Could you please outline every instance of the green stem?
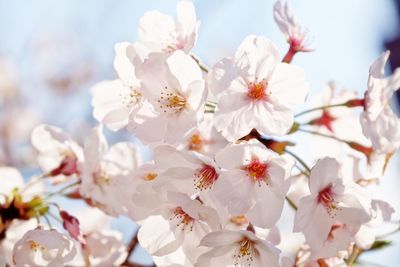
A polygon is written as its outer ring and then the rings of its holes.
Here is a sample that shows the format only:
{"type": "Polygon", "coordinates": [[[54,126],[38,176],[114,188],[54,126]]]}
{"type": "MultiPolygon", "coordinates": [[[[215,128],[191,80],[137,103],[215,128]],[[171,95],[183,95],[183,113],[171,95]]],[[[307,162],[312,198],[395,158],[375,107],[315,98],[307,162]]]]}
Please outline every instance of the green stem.
{"type": "Polygon", "coordinates": [[[354,263],[356,263],[358,258],[361,254],[363,251],[362,249],[356,246],[355,246],[353,251],[348,260],[347,261],[348,266],[350,267],[354,265],[354,263]]]}
{"type": "Polygon", "coordinates": [[[285,152],[292,156],[294,158],[307,170],[308,174],[309,174],[311,170],[305,162],[299,157],[295,154],[290,151],[286,150],[285,151],[285,152]]]}
{"type": "Polygon", "coordinates": [[[70,184],[64,187],[57,191],[51,193],[47,195],[45,199],[48,199],[54,196],[54,195],[58,195],[61,194],[69,189],[74,187],[75,186],[80,184],[80,181],[77,181],[77,182],[70,184]]]}
{"type": "Polygon", "coordinates": [[[208,73],[209,72],[207,68],[206,67],[202,65],[198,62],[198,65],[203,72],[208,73]]]}
{"type": "Polygon", "coordinates": [[[313,112],[319,110],[323,110],[329,108],[339,107],[343,107],[347,106],[347,102],[344,102],[344,103],[329,105],[322,106],[314,108],[307,110],[304,111],[300,113],[295,115],[295,117],[298,117],[308,113],[313,112]]]}
{"type": "Polygon", "coordinates": [[[341,142],[348,144],[350,144],[348,143],[350,142],[345,140],[332,135],[322,133],[315,131],[308,130],[301,128],[299,128],[298,131],[307,133],[320,136],[328,138],[341,142]]]}
{"type": "Polygon", "coordinates": [[[296,204],[287,196],[286,195],[286,200],[291,207],[292,207],[296,212],[298,208],[296,204]]]}

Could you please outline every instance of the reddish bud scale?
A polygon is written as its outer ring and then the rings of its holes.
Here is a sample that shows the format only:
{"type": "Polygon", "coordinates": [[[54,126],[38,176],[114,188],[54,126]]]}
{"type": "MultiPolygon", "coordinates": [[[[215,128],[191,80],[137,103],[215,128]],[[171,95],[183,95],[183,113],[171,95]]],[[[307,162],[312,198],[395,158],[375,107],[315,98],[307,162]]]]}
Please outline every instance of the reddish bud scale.
{"type": "Polygon", "coordinates": [[[261,142],[268,148],[281,155],[284,154],[287,146],[293,146],[294,144],[290,142],[286,141],[276,141],[272,139],[263,139],[261,142]]]}
{"type": "Polygon", "coordinates": [[[64,211],[60,211],[60,217],[61,217],[63,221],[63,225],[64,229],[66,229],[72,238],[76,239],[78,241],[83,245],[85,245],[86,241],[80,229],[80,225],[79,220],[75,217],[64,211]]]}
{"type": "Polygon", "coordinates": [[[68,176],[75,174],[79,175],[77,159],[75,156],[66,156],[61,162],[59,166],[50,172],[49,176],[65,175],[68,176]]]}
{"type": "Polygon", "coordinates": [[[348,101],[347,101],[345,105],[348,107],[364,107],[365,109],[365,100],[364,98],[362,99],[352,99],[348,101]]]}
{"type": "Polygon", "coordinates": [[[371,147],[367,147],[355,142],[348,142],[347,144],[353,149],[362,153],[367,157],[368,161],[370,160],[370,156],[371,156],[373,152],[373,148],[371,147]]]}

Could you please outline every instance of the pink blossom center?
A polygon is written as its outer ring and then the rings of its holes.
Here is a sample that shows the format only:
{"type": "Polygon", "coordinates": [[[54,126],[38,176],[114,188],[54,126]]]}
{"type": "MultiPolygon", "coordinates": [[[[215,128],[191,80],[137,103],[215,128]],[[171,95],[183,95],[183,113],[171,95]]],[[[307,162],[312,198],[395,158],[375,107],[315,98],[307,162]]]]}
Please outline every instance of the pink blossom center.
{"type": "Polygon", "coordinates": [[[266,182],[268,178],[268,172],[267,174],[268,166],[266,163],[262,162],[257,158],[254,157],[249,164],[244,166],[243,168],[247,173],[247,174],[252,180],[261,183],[259,182],[264,181],[266,182]]]}
{"type": "Polygon", "coordinates": [[[169,220],[173,220],[173,219],[177,220],[177,224],[176,225],[177,227],[181,226],[184,228],[181,230],[185,230],[188,225],[190,227],[190,231],[192,231],[193,228],[194,218],[193,218],[182,209],[182,207],[176,207],[173,212],[173,217],[169,220]]]}
{"type": "Polygon", "coordinates": [[[235,266],[244,266],[245,264],[249,266],[252,266],[252,262],[254,261],[255,257],[259,257],[259,253],[255,246],[255,242],[251,240],[246,237],[243,237],[238,243],[238,248],[235,250],[233,258],[234,258],[235,266]]]}
{"type": "MultiPolygon", "coordinates": [[[[160,98],[158,100],[159,106],[163,111],[165,113],[169,112],[170,113],[179,113],[184,110],[189,106],[186,98],[183,96],[176,93],[170,92],[161,92],[160,98]]],[[[168,87],[166,86],[163,88],[168,91],[168,87]]]]}
{"type": "Polygon", "coordinates": [[[217,172],[214,167],[206,164],[202,164],[204,165],[195,173],[196,177],[194,180],[195,184],[194,184],[196,189],[200,190],[211,189],[211,188],[214,183],[218,178],[219,174],[217,172]]]}
{"type": "Polygon", "coordinates": [[[334,200],[335,194],[333,190],[333,186],[330,184],[318,193],[317,199],[317,203],[320,204],[322,204],[326,209],[330,215],[334,215],[334,211],[335,211],[339,208],[337,204],[339,204],[334,200]]]}
{"type": "Polygon", "coordinates": [[[194,133],[188,140],[188,149],[194,151],[200,151],[204,148],[202,147],[210,142],[209,141],[202,138],[203,137],[199,134],[201,133],[194,133]]]}
{"type": "Polygon", "coordinates": [[[247,96],[252,100],[258,101],[261,100],[265,100],[267,96],[266,90],[267,88],[268,82],[264,79],[257,83],[250,82],[248,86],[248,91],[247,96]]]}

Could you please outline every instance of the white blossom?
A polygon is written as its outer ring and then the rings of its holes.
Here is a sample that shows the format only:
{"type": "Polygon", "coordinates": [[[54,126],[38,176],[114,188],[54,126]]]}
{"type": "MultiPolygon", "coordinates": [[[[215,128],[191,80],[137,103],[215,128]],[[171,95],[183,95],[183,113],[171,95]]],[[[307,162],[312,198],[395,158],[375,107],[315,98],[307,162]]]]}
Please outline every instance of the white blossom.
{"type": "Polygon", "coordinates": [[[76,249],[74,246],[73,241],[66,236],[54,230],[45,230],[41,228],[36,228],[38,229],[28,231],[24,235],[15,245],[13,251],[13,260],[16,267],[31,266],[31,267],[56,266],[63,266],[74,258],[76,254],[76,249]]]}
{"type": "Polygon", "coordinates": [[[224,59],[215,65],[210,74],[209,88],[216,97],[218,102],[215,117],[215,127],[230,141],[235,141],[249,133],[254,127],[260,134],[269,135],[284,135],[290,130],[293,124],[294,116],[292,108],[304,101],[308,91],[308,85],[305,80],[304,71],[299,67],[280,62],[278,50],[272,42],[263,37],[249,36],[239,46],[233,59],[224,59]]]}

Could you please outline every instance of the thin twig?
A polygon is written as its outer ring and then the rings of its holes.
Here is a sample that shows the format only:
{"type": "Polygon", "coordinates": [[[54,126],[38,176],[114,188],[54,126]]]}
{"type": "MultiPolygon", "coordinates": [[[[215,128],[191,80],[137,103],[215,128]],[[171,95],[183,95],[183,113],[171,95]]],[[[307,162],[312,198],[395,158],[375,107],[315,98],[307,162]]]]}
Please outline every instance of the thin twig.
{"type": "Polygon", "coordinates": [[[321,106],[307,110],[304,111],[295,115],[295,117],[298,117],[303,115],[309,113],[320,110],[323,110],[328,108],[341,107],[345,107],[347,104],[347,102],[344,102],[344,103],[329,105],[321,106]]]}
{"type": "Polygon", "coordinates": [[[292,152],[291,151],[285,150],[285,152],[292,156],[294,158],[307,170],[308,174],[312,171],[311,170],[308,166],[302,159],[292,152]]]}

